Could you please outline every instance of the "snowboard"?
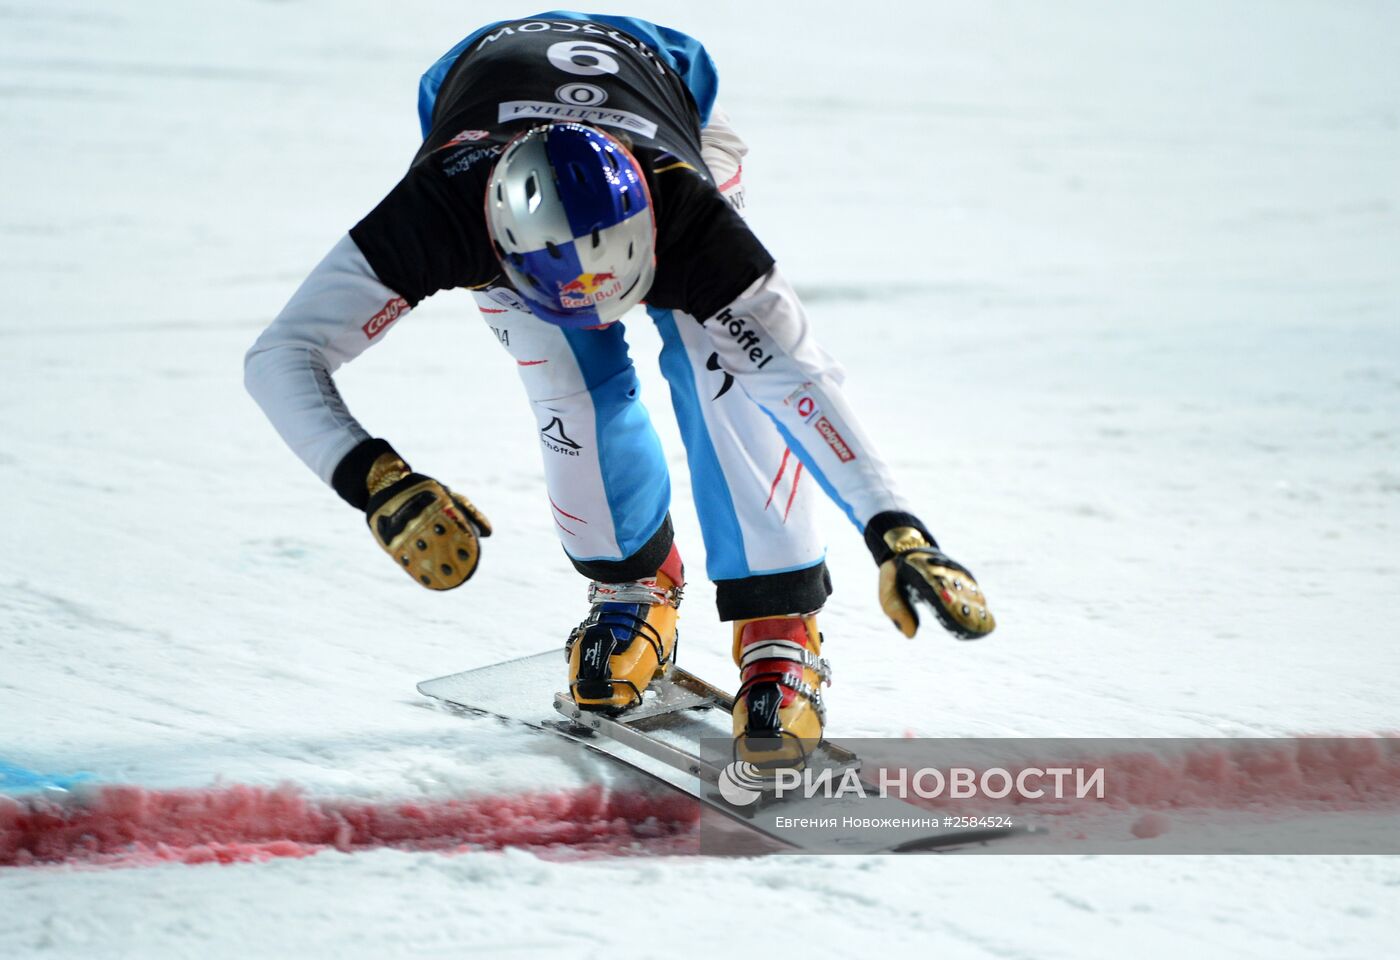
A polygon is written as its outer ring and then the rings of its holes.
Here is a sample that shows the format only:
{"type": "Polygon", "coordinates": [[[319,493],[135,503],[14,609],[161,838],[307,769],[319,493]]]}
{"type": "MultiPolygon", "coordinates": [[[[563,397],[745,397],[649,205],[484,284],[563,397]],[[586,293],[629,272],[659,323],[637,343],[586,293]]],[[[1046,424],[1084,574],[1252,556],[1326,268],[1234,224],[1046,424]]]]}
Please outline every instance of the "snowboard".
{"type": "MultiPolygon", "coordinates": [[[[933,813],[899,798],[874,796],[873,783],[864,797],[805,796],[790,792],[780,797],[756,788],[733,758],[730,714],[735,703],[729,694],[674,664],[648,687],[640,704],[617,716],[580,710],[567,692],[555,692],[567,670],[559,649],[424,681],[416,685],[420,693],[454,707],[500,718],[553,734],[626,766],[667,787],[685,793],[761,842],[753,852],[849,853],[936,852],[980,846],[1027,832],[1023,827],[942,828],[933,813]]],[[[859,755],[839,743],[823,740],[808,758],[808,769],[819,774],[829,770],[834,781],[861,777],[859,755]]],[[[732,835],[711,837],[702,829],[701,852],[745,852],[732,835]]]]}

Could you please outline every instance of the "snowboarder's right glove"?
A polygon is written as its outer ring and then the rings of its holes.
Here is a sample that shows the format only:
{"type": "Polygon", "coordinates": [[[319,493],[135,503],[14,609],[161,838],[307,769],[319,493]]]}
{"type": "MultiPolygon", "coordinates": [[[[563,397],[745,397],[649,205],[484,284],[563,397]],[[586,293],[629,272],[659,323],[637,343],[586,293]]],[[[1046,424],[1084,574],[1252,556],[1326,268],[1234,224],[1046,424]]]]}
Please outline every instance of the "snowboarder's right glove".
{"type": "Polygon", "coordinates": [[[484,515],[467,500],[430,477],[412,472],[404,461],[382,440],[369,440],[354,449],[338,466],[332,483],[344,498],[365,511],[368,525],[377,542],[410,576],[432,590],[448,590],[460,585],[473,575],[480,558],[479,538],[491,535],[491,525],[484,515]]]}
{"type": "Polygon", "coordinates": [[[943,553],[921,525],[892,525],[876,521],[893,516],[881,513],[867,529],[867,539],[880,565],[879,595],[882,607],[895,625],[908,637],[914,636],[919,624],[916,601],[926,603],[946,629],[962,639],[977,639],[990,633],[995,627],[995,620],[975,579],[967,569],[943,553]]]}

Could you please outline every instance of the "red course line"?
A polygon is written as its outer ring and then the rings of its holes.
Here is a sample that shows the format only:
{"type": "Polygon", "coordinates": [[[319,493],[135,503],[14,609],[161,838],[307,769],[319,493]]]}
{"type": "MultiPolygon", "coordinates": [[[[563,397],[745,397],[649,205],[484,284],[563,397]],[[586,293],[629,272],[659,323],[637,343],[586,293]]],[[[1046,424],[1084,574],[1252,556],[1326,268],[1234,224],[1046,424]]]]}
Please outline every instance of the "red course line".
{"type": "MultiPolygon", "coordinates": [[[[692,798],[667,792],[609,791],[599,787],[513,795],[372,801],[314,797],[293,786],[267,787],[236,785],[197,789],[151,790],[133,786],[110,786],[60,797],[0,797],[0,868],[55,864],[120,865],[228,863],[380,848],[455,853],[523,846],[553,855],[697,852],[700,806],[692,798]]],[[[1198,742],[1183,750],[1170,747],[1188,741],[1169,741],[1161,754],[1142,746],[1072,760],[1075,767],[1103,767],[1103,797],[1000,799],[978,801],[980,814],[1036,812],[1053,816],[1070,853],[1077,836],[1115,830],[1124,837],[1146,838],[1213,816],[1228,825],[1230,812],[1249,812],[1257,821],[1350,812],[1364,816],[1367,830],[1384,826],[1400,807],[1400,737],[1357,737],[1198,742]],[[1128,828],[1122,821],[1142,814],[1128,828]]],[[[1069,758],[1045,756],[1011,763],[1011,772],[1028,765],[1042,775],[1069,758]]],[[[968,809],[947,793],[919,802],[930,810],[968,809]]],[[[882,779],[894,770],[882,764],[882,779]]]]}
{"type": "Polygon", "coordinates": [[[273,788],[239,785],[203,789],[149,790],[133,786],[112,786],[66,799],[0,797],[0,867],[71,863],[138,866],[165,862],[226,863],[309,856],[328,850],[347,852],[384,847],[420,851],[462,852],[519,847],[566,847],[578,852],[617,853],[654,851],[679,852],[692,840],[700,809],[693,800],[668,793],[612,792],[599,787],[534,794],[373,802],[316,798],[288,785],[273,788]]]}

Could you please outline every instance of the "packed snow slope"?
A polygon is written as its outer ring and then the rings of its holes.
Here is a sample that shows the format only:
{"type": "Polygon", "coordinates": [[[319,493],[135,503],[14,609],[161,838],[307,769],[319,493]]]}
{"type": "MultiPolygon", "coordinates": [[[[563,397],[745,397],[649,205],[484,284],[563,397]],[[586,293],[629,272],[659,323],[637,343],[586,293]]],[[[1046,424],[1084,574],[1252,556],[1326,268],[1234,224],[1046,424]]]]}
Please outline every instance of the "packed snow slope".
{"type": "MultiPolygon", "coordinates": [[[[1342,734],[1399,730],[1400,535],[1400,7],[1274,0],[1155,3],[672,4],[640,1],[625,9],[702,37],[721,67],[721,100],[748,141],[750,220],[805,296],[823,342],[850,369],[849,393],[923,516],[949,550],[976,570],[1002,625],[988,641],[961,645],[929,629],[907,642],[880,615],[869,555],[834,507],[827,512],[836,592],[821,619],[836,674],[829,731],[836,735],[1075,736],[1342,734]]],[[[480,22],[536,12],[500,4],[11,0],[0,8],[0,270],[9,298],[0,326],[0,473],[7,500],[0,568],[0,787],[9,790],[76,779],[150,789],[294,785],[312,797],[430,804],[629,783],[593,758],[533,734],[428,708],[415,681],[556,646],[585,611],[584,586],[558,550],[540,475],[538,442],[512,366],[465,295],[430,300],[338,379],[353,411],[424,470],[467,492],[497,524],[472,583],[442,596],[418,589],[385,559],[355,516],[286,450],[241,388],[241,354],[320,256],[395,183],[414,151],[416,76],[480,22]]],[[[712,956],[791,934],[813,956],[1375,956],[1393,950],[1399,866],[1385,858],[771,858],[737,862],[682,856],[556,859],[517,850],[462,855],[384,850],[252,863],[113,870],[31,867],[0,870],[0,955],[13,956],[485,955],[712,956]]],[[[640,313],[628,324],[646,395],[675,467],[675,520],[693,573],[703,567],[681,449],[654,359],[660,341],[640,313]]],[[[683,613],[688,668],[727,684],[732,671],[708,586],[696,579],[683,613]]]]}

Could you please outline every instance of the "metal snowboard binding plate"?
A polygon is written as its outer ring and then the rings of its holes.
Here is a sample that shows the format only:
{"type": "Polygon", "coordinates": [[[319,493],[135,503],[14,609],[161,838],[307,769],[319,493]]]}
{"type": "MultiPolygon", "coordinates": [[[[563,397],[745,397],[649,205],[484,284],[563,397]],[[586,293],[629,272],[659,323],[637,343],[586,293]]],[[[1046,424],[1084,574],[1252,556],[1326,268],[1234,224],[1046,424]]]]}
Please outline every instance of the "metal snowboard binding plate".
{"type": "MultiPolygon", "coordinates": [[[[685,793],[744,826],[795,850],[863,853],[946,849],[980,843],[1019,832],[1013,829],[971,830],[924,829],[887,836],[837,829],[816,833],[806,840],[778,827],[780,819],[798,817],[841,818],[828,798],[762,797],[751,806],[737,806],[724,800],[717,787],[721,773],[732,760],[730,716],[734,697],[674,664],[646,689],[642,703],[616,716],[579,709],[567,692],[555,692],[550,712],[543,692],[556,687],[566,670],[558,649],[418,683],[418,692],[454,706],[511,720],[549,731],[590,748],[685,793]]],[[[818,772],[830,767],[837,780],[849,771],[860,771],[860,759],[848,749],[824,739],[807,761],[818,772]]],[[[848,811],[861,816],[910,817],[927,813],[897,798],[863,798],[848,811]]]]}

